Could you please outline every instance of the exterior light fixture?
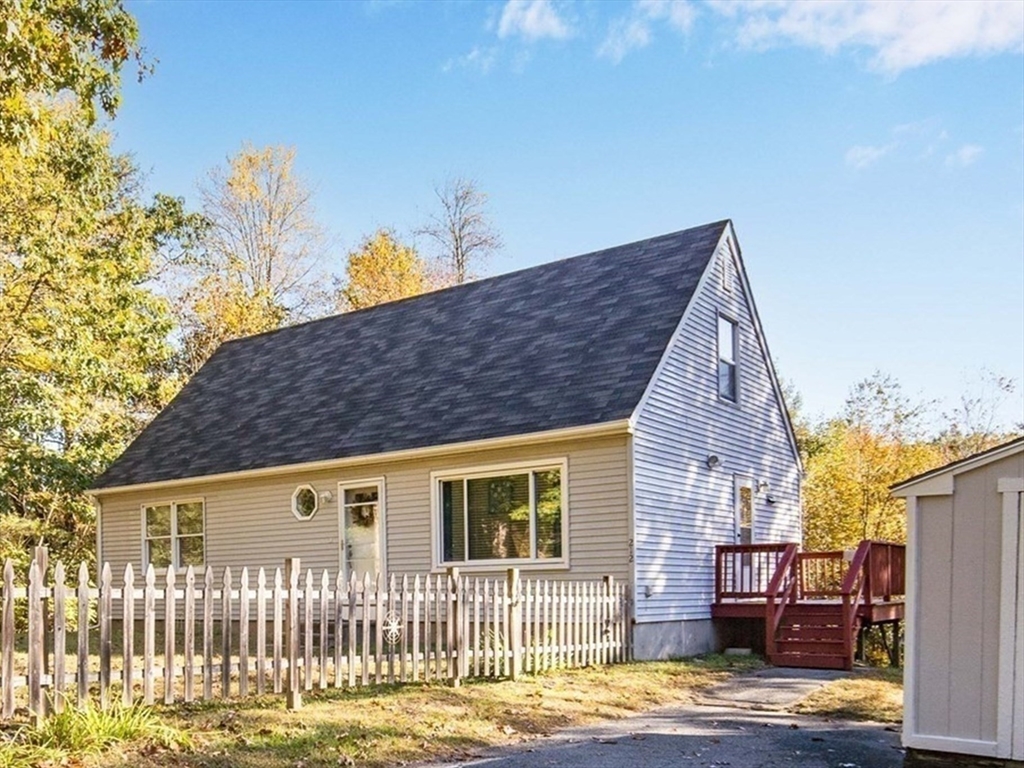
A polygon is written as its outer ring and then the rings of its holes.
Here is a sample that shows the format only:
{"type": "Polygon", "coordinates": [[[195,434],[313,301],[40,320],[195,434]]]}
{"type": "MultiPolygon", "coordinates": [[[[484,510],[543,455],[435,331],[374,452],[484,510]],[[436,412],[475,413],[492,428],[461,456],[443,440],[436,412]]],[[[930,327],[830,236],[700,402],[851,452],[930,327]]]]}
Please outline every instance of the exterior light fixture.
{"type": "Polygon", "coordinates": [[[718,456],[714,454],[709,454],[706,459],[706,464],[709,469],[713,469],[717,467],[721,464],[721,460],[718,456]]]}

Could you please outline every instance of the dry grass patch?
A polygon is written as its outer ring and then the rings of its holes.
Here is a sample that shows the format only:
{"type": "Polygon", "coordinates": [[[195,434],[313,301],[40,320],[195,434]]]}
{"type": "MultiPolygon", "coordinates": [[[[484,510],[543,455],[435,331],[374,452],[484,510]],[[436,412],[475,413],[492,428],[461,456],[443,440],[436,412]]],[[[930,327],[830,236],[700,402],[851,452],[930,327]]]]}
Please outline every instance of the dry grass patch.
{"type": "Polygon", "coordinates": [[[686,661],[638,663],[526,676],[518,682],[466,682],[459,689],[437,684],[374,687],[306,694],[304,708],[298,712],[285,711],[282,696],[173,707],[163,711],[170,723],[188,729],[196,747],[190,752],[167,752],[135,755],[116,764],[138,768],[169,766],[220,768],[319,768],[392,766],[427,760],[468,758],[487,748],[536,738],[566,727],[626,716],[657,706],[691,700],[695,693],[736,673],[758,668],[762,663],[755,658],[710,656],[686,661]]]}
{"type": "Polygon", "coordinates": [[[903,670],[898,668],[857,669],[853,677],[831,682],[801,701],[794,708],[794,712],[841,719],[862,720],[891,723],[902,723],[903,670]]]}

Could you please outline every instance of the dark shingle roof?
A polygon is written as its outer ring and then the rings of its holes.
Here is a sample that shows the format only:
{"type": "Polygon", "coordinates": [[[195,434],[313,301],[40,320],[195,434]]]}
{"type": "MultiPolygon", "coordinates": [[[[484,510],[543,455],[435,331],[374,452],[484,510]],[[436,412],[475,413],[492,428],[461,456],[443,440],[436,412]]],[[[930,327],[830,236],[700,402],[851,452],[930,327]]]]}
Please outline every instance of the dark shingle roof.
{"type": "Polygon", "coordinates": [[[639,401],[695,289],[727,222],[718,222],[409,299],[226,343],[96,482],[96,489],[186,478],[543,431],[628,418],[639,401]]]}

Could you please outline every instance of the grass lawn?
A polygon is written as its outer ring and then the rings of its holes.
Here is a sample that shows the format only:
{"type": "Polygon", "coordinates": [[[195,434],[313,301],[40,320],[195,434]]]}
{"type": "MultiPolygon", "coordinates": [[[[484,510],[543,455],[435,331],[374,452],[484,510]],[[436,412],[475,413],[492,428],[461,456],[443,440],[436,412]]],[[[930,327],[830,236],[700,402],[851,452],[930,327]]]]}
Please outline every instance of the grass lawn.
{"type": "Polygon", "coordinates": [[[851,678],[833,681],[801,701],[793,710],[799,713],[838,719],[859,720],[869,720],[888,723],[901,723],[902,714],[903,670],[898,668],[858,668],[851,678]]]}
{"type": "MultiPolygon", "coordinates": [[[[435,759],[467,759],[490,747],[533,739],[567,727],[626,716],[658,706],[689,701],[704,688],[737,674],[759,668],[763,663],[755,657],[710,656],[675,662],[649,662],[527,675],[519,681],[469,681],[457,689],[441,684],[386,685],[306,694],[301,712],[286,712],[283,695],[150,708],[132,716],[143,724],[122,741],[98,735],[92,726],[56,728],[61,732],[84,731],[89,744],[104,744],[100,751],[53,743],[49,738],[13,739],[13,731],[0,731],[0,768],[100,768],[153,768],[169,766],[180,768],[321,768],[343,766],[391,766],[435,759]]],[[[833,681],[799,703],[793,711],[814,716],[899,723],[902,716],[902,669],[858,669],[851,678],[833,681]]],[[[129,732],[122,726],[105,725],[110,732],[129,732]]]]}
{"type": "MultiPolygon", "coordinates": [[[[187,733],[190,746],[185,749],[157,745],[151,740],[110,749],[91,757],[69,753],[63,763],[53,754],[50,765],[152,768],[163,766],[226,768],[321,768],[343,766],[390,766],[432,759],[466,758],[486,748],[536,738],[566,727],[625,716],[661,705],[687,701],[698,691],[735,674],[762,666],[758,658],[710,656],[682,661],[635,663],[524,676],[520,681],[470,681],[457,688],[436,684],[381,686],[306,694],[301,712],[286,712],[282,696],[156,708],[164,723],[187,733]]],[[[37,759],[33,762],[6,761],[0,745],[0,768],[48,764],[37,759]]]]}

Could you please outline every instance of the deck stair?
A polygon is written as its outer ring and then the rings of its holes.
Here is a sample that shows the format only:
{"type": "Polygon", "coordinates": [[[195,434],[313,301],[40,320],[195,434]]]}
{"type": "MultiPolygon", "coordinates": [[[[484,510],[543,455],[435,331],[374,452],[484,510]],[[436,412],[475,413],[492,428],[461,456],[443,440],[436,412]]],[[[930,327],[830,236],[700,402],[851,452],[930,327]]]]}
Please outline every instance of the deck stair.
{"type": "Polygon", "coordinates": [[[801,552],[796,543],[722,546],[716,548],[716,600],[711,613],[715,619],[764,619],[765,657],[776,666],[827,669],[851,669],[859,630],[877,623],[897,622],[903,618],[904,568],[905,549],[903,545],[864,540],[854,552],[801,552]]]}
{"type": "MultiPolygon", "coordinates": [[[[777,666],[823,669],[846,669],[846,644],[844,637],[846,630],[843,625],[842,605],[833,603],[818,603],[808,601],[788,606],[775,633],[774,651],[769,658],[770,663],[777,666]]],[[[861,621],[857,618],[854,630],[859,631],[861,621]]]]}

